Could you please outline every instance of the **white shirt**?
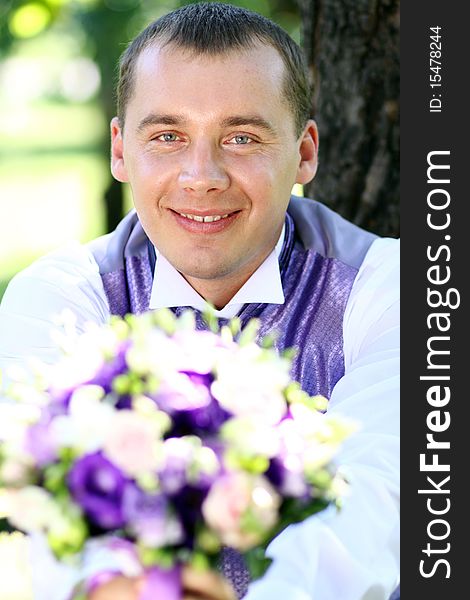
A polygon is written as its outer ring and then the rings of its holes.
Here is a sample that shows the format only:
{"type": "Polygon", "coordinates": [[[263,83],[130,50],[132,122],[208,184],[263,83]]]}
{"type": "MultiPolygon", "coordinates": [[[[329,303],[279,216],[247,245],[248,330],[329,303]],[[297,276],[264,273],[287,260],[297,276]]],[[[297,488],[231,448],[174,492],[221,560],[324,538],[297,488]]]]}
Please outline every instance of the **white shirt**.
{"type": "MultiPolygon", "coordinates": [[[[227,304],[222,309],[213,311],[217,317],[231,318],[235,316],[245,303],[260,303],[283,304],[285,300],[283,291],[278,259],[282,249],[285,233],[285,224],[283,226],[279,239],[274,249],[257,270],[245,283],[227,304]]],[[[150,310],[167,307],[189,306],[202,311],[207,308],[207,303],[189,284],[186,280],[155,247],[157,257],[149,305],[150,310]]]]}
{"type": "MultiPolygon", "coordinates": [[[[263,579],[251,585],[245,600],[387,600],[398,582],[399,540],[399,270],[398,241],[390,239],[378,239],[371,246],[355,279],[344,315],[343,327],[345,374],[335,387],[329,402],[329,412],[337,412],[361,422],[361,429],[346,442],[338,459],[351,482],[351,492],[340,514],[331,508],[285,530],[273,541],[268,550],[274,562],[263,579]]],[[[42,258],[14,278],[4,295],[0,310],[0,368],[24,362],[26,356],[33,355],[47,361],[55,361],[59,353],[50,338],[53,317],[67,306],[76,312],[79,331],[88,320],[103,324],[108,321],[110,314],[98,267],[88,248],[75,243],[42,258]]],[[[65,600],[73,584],[82,574],[56,565],[44,551],[35,553],[33,573],[36,583],[34,600],[65,600]]],[[[105,553],[90,552],[87,573],[113,566],[113,558],[105,553]]]]}

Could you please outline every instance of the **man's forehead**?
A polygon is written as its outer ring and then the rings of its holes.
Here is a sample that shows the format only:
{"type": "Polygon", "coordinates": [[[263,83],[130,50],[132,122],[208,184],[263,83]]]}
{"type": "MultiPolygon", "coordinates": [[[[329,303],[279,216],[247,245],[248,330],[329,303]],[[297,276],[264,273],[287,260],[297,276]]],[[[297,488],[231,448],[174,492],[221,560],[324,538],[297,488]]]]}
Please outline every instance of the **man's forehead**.
{"type": "Polygon", "coordinates": [[[264,74],[270,78],[276,77],[280,83],[284,80],[285,72],[285,66],[281,55],[273,46],[255,40],[252,45],[241,48],[233,48],[219,53],[201,52],[193,48],[181,47],[171,43],[165,44],[155,42],[142,50],[136,64],[137,73],[153,72],[158,68],[172,68],[178,64],[195,68],[202,65],[219,65],[224,69],[228,64],[241,63],[245,65],[247,73],[256,71],[257,75],[264,74]]]}
{"type": "Polygon", "coordinates": [[[294,117],[285,93],[286,72],[283,60],[276,49],[265,44],[257,43],[251,47],[232,50],[217,54],[202,54],[190,49],[175,46],[154,44],[141,52],[137,66],[129,108],[134,107],[132,118],[135,127],[141,131],[153,120],[155,115],[164,115],[161,125],[168,116],[180,118],[180,125],[185,118],[193,123],[216,123],[222,127],[225,119],[232,118],[253,126],[257,119],[267,133],[282,130],[287,122],[295,128],[294,117]]]}

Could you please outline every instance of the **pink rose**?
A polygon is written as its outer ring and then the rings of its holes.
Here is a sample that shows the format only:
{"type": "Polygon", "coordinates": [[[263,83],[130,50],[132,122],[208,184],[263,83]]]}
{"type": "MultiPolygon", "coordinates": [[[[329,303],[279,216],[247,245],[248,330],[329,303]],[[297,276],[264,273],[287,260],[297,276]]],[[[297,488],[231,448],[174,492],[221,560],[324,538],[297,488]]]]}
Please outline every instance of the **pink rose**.
{"type": "Polygon", "coordinates": [[[217,533],[223,544],[242,551],[247,550],[260,542],[263,537],[276,522],[278,515],[277,511],[280,504],[280,500],[276,492],[264,477],[251,477],[244,473],[229,473],[216,481],[211,488],[202,508],[203,515],[209,527],[217,533]],[[247,527],[244,523],[244,516],[249,514],[253,518],[249,521],[256,526],[247,527]]]}
{"type": "Polygon", "coordinates": [[[129,410],[122,410],[114,414],[112,424],[104,445],[104,451],[108,459],[130,476],[134,476],[155,470],[158,464],[157,453],[157,433],[154,426],[142,416],[129,410]]]}

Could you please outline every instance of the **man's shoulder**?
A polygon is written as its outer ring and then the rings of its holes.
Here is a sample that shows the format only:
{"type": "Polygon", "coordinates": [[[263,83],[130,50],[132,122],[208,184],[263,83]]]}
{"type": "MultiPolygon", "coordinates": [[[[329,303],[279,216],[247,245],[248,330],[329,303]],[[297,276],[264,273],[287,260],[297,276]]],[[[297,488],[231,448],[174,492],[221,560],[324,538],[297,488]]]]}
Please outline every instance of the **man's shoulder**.
{"type": "Polygon", "coordinates": [[[11,366],[24,364],[30,356],[49,363],[55,362],[59,357],[59,348],[51,336],[65,310],[74,314],[77,331],[82,332],[87,322],[104,323],[109,319],[110,311],[96,261],[86,247],[78,242],[66,244],[36,260],[28,267],[17,274],[10,282],[3,296],[0,307],[0,369],[7,369],[11,366]]]}
{"type": "Polygon", "coordinates": [[[334,258],[356,269],[360,267],[372,244],[377,240],[378,236],[361,228],[347,220],[320,202],[307,198],[292,196],[288,208],[288,212],[293,218],[298,236],[306,249],[310,249],[327,258],[334,258]]]}
{"type": "Polygon", "coordinates": [[[18,285],[24,282],[44,282],[56,286],[74,285],[81,279],[87,279],[97,274],[97,266],[92,254],[85,245],[77,241],[72,241],[57,248],[38,258],[27,267],[15,275],[11,281],[11,284],[18,285]]]}
{"type": "Polygon", "coordinates": [[[3,296],[1,306],[1,313],[5,315],[12,313],[33,316],[47,319],[49,314],[58,313],[62,308],[71,307],[83,308],[84,312],[97,312],[101,315],[106,313],[107,309],[105,297],[97,263],[87,246],[76,241],[67,244],[39,258],[12,278],[3,296]]]}
{"type": "Polygon", "coordinates": [[[130,255],[134,256],[147,248],[148,240],[133,209],[122,220],[113,232],[103,235],[83,244],[77,241],[67,243],[39,258],[12,278],[4,294],[1,305],[3,313],[20,305],[26,310],[32,310],[36,299],[41,298],[41,304],[53,306],[66,305],[88,306],[96,308],[101,317],[108,311],[106,294],[104,290],[102,278],[103,274],[115,270],[122,269],[126,258],[130,255]]]}
{"type": "Polygon", "coordinates": [[[148,239],[141,225],[135,210],[133,208],[120,222],[114,231],[89,242],[87,245],[88,251],[92,254],[101,274],[122,270],[124,267],[125,259],[131,256],[137,256],[143,252],[147,252],[148,244],[148,239]]]}

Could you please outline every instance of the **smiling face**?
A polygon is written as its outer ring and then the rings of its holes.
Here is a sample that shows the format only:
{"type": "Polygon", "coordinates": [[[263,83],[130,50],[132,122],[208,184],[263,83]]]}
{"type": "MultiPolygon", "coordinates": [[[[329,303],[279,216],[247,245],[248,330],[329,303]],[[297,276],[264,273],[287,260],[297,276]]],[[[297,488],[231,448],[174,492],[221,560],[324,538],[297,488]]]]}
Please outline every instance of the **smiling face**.
{"type": "Polygon", "coordinates": [[[118,180],[130,183],[136,209],[144,230],[157,248],[200,294],[218,306],[229,300],[272,251],[280,234],[293,183],[307,183],[315,174],[318,142],[315,124],[310,120],[300,138],[296,135],[293,114],[283,95],[284,65],[278,52],[270,46],[258,45],[251,49],[215,56],[196,56],[182,49],[153,46],[143,51],[137,62],[133,94],[127,106],[124,130],[115,118],[112,123],[112,172],[118,180]],[[217,299],[212,290],[219,289],[220,293],[217,299]]]}

